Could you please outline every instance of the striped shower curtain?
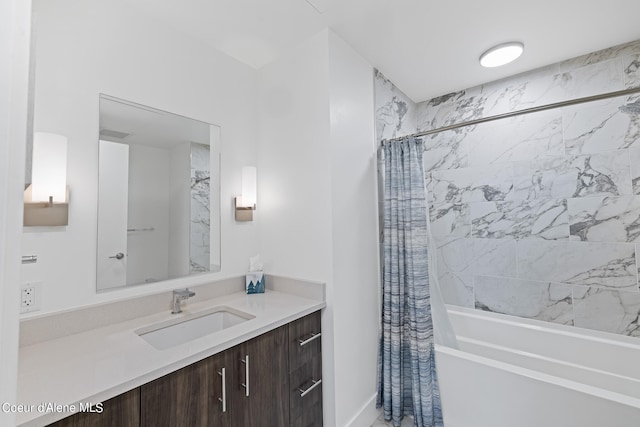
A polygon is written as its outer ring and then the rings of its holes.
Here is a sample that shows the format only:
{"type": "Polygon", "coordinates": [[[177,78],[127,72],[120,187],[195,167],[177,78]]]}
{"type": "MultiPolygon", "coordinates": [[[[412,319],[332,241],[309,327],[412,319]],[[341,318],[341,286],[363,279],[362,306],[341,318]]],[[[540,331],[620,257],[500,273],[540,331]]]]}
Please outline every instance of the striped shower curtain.
{"type": "Polygon", "coordinates": [[[436,373],[433,328],[430,303],[427,237],[427,205],[422,158],[423,154],[423,141],[413,138],[384,143],[384,191],[382,332],[379,346],[377,406],[383,408],[385,420],[393,420],[394,426],[399,426],[404,415],[414,415],[414,427],[430,427],[443,426],[440,398],[436,373]]]}

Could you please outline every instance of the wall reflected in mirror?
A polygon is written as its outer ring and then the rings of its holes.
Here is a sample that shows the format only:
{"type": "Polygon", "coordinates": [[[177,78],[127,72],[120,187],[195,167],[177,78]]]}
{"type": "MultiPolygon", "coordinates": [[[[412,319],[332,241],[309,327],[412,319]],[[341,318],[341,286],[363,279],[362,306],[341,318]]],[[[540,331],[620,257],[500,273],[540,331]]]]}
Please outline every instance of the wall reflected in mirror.
{"type": "Polygon", "coordinates": [[[220,270],[220,128],[214,125],[109,96],[100,94],[99,177],[98,210],[97,289],[103,290],[153,282],[220,270]]]}

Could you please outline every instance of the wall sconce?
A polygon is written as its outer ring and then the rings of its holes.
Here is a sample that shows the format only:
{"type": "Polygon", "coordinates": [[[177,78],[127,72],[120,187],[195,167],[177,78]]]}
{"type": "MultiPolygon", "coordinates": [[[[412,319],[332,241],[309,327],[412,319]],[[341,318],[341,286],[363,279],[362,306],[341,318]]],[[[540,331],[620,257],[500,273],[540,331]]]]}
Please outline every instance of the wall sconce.
{"type": "Polygon", "coordinates": [[[67,138],[61,135],[41,132],[35,132],[33,144],[32,182],[24,192],[24,207],[23,226],[63,226],[68,225],[68,202],[69,192],[66,184],[67,162],[67,138]]]}
{"type": "Polygon", "coordinates": [[[242,195],[234,199],[235,209],[235,217],[236,221],[253,221],[253,211],[256,210],[256,187],[257,189],[256,178],[257,174],[256,167],[249,167],[242,167],[242,195]]]}

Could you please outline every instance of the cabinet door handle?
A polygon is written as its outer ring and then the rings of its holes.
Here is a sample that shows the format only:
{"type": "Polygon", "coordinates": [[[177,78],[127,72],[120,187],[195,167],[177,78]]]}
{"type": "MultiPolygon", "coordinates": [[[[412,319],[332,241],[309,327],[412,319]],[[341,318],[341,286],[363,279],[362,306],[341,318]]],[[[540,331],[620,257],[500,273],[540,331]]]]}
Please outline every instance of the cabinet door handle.
{"type": "Polygon", "coordinates": [[[306,340],[301,338],[299,339],[298,340],[301,347],[318,338],[321,337],[321,333],[320,332],[318,333],[313,333],[309,334],[312,335],[308,338],[306,340]]]}
{"type": "Polygon", "coordinates": [[[301,398],[305,396],[315,388],[322,383],[322,380],[321,379],[317,380],[318,381],[311,379],[312,385],[306,389],[300,388],[299,387],[300,396],[301,398]]]}
{"type": "Polygon", "coordinates": [[[246,355],[244,359],[240,359],[240,362],[244,364],[245,366],[245,382],[241,384],[245,389],[245,396],[249,398],[249,355],[246,355]]]}
{"type": "Polygon", "coordinates": [[[222,404],[222,413],[226,412],[226,370],[227,369],[223,368],[218,373],[221,377],[221,384],[222,397],[217,398],[222,404]]]}

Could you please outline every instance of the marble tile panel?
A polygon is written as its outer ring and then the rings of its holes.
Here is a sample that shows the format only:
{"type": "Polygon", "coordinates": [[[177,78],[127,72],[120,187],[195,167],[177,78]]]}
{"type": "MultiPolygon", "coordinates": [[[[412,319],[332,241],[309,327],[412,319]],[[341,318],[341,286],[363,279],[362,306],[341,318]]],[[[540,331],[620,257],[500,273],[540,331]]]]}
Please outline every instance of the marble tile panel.
{"type": "Polygon", "coordinates": [[[429,172],[425,171],[425,187],[427,194],[427,200],[430,206],[432,204],[434,200],[433,191],[435,186],[435,182],[433,180],[432,176],[433,172],[429,172]]]}
{"type": "Polygon", "coordinates": [[[632,190],[633,194],[640,195],[640,148],[632,148],[627,151],[629,152],[630,170],[632,185],[632,190]]]}
{"type": "Polygon", "coordinates": [[[566,90],[560,83],[557,77],[559,69],[556,63],[546,67],[543,67],[482,85],[483,109],[482,116],[485,117],[561,101],[566,98],[566,90]]]}
{"type": "Polygon", "coordinates": [[[542,198],[562,198],[607,195],[626,195],[631,194],[631,181],[628,152],[624,150],[573,156],[556,157],[526,162],[514,162],[514,188],[508,199],[516,200],[542,198]]]}
{"type": "Polygon", "coordinates": [[[450,235],[454,235],[462,237],[470,237],[471,227],[469,212],[469,205],[465,203],[449,203],[438,205],[430,204],[429,208],[430,212],[431,229],[432,235],[437,236],[450,235]]]}
{"type": "Polygon", "coordinates": [[[576,240],[596,242],[640,242],[640,196],[630,196],[606,197],[591,197],[568,199],[568,209],[571,239],[576,240]]]}
{"type": "Polygon", "coordinates": [[[612,99],[597,101],[571,107],[564,108],[562,112],[565,144],[567,154],[583,154],[622,149],[640,145],[640,104],[636,109],[627,97],[618,97],[612,99]]]}
{"type": "Polygon", "coordinates": [[[516,241],[509,240],[461,238],[453,236],[435,236],[434,240],[437,248],[437,273],[439,278],[449,272],[455,273],[459,276],[490,275],[509,277],[516,277],[516,241]]]}
{"type": "Polygon", "coordinates": [[[577,179],[577,172],[568,168],[569,158],[564,156],[560,156],[544,159],[537,159],[532,161],[518,162],[513,162],[513,190],[506,199],[511,200],[520,200],[544,198],[564,198],[569,197],[575,192],[577,179]]]}
{"type": "Polygon", "coordinates": [[[590,65],[635,53],[640,53],[640,40],[630,42],[604,49],[563,61],[559,63],[560,71],[563,72],[590,65]]]}
{"type": "Polygon", "coordinates": [[[424,101],[417,103],[416,108],[416,117],[417,131],[419,132],[433,129],[440,127],[440,123],[446,122],[455,111],[456,101],[465,97],[465,91],[459,91],[440,96],[424,101]]]}
{"type": "Polygon", "coordinates": [[[490,275],[510,277],[516,277],[517,272],[516,263],[516,242],[509,240],[483,239],[470,239],[474,250],[474,256],[473,269],[474,275],[490,275]]]}
{"type": "Polygon", "coordinates": [[[612,288],[638,291],[637,272],[635,254],[635,245],[624,243],[558,242],[532,239],[517,241],[517,256],[518,278],[531,280],[608,288],[612,288]]]}
{"type": "Polygon", "coordinates": [[[622,72],[623,65],[621,58],[616,58],[610,60],[596,63],[564,72],[556,76],[556,81],[560,86],[564,93],[564,99],[572,99],[590,96],[592,95],[622,90],[624,86],[622,72]]]}
{"type": "Polygon", "coordinates": [[[475,87],[433,98],[429,100],[418,103],[416,107],[417,111],[417,126],[418,132],[439,128],[445,126],[470,120],[480,117],[482,113],[483,103],[483,99],[480,95],[481,87],[475,87]]]}
{"type": "Polygon", "coordinates": [[[465,273],[445,272],[438,279],[442,296],[445,303],[458,306],[473,308],[474,306],[473,276],[465,273]]]}
{"type": "Polygon", "coordinates": [[[624,150],[618,150],[618,151],[577,156],[571,158],[567,167],[577,171],[577,177],[575,190],[573,196],[576,197],[602,195],[622,195],[631,194],[631,183],[629,167],[628,152],[624,150]]]}
{"type": "Polygon", "coordinates": [[[210,146],[196,143],[191,143],[191,162],[190,223],[190,273],[210,271],[211,262],[210,257],[210,226],[211,222],[210,201],[211,194],[210,185],[211,172],[210,157],[210,146]]]}
{"type": "Polygon", "coordinates": [[[622,58],[622,62],[624,77],[624,84],[626,88],[634,88],[640,86],[640,53],[632,55],[626,56],[622,58]]]}
{"type": "Polygon", "coordinates": [[[513,188],[513,170],[510,164],[502,164],[490,167],[456,169],[432,172],[429,187],[434,204],[439,204],[502,200],[506,199],[513,188]]]}
{"type": "Polygon", "coordinates": [[[443,170],[463,168],[468,166],[468,156],[465,142],[465,138],[470,130],[470,127],[463,128],[450,131],[446,131],[423,137],[425,149],[423,160],[424,168],[426,173],[436,170],[443,170]]]}
{"type": "Polygon", "coordinates": [[[563,284],[487,276],[475,276],[475,308],[493,312],[569,325],[573,325],[572,286],[563,284]]]}
{"type": "Polygon", "coordinates": [[[557,77],[558,73],[558,65],[551,65],[482,85],[477,86],[422,102],[418,104],[417,125],[419,131],[434,129],[444,126],[507,112],[559,101],[566,97],[566,90],[557,77]]]}
{"type": "Polygon", "coordinates": [[[565,155],[564,150],[561,115],[557,110],[525,115],[477,125],[473,131],[469,133],[465,139],[468,149],[470,166],[483,166],[502,162],[531,160],[543,157],[565,155]]]}
{"type": "MultiPolygon", "coordinates": [[[[439,277],[448,272],[452,272],[473,275],[474,271],[473,267],[474,253],[474,248],[471,239],[463,238],[456,236],[433,236],[433,240],[437,253],[437,273],[439,277]]],[[[515,258],[514,260],[514,271],[515,269],[515,258]]]]}
{"type": "Polygon", "coordinates": [[[638,281],[639,291],[640,289],[640,243],[636,243],[635,245],[636,259],[636,264],[638,281]]]}
{"type": "Polygon", "coordinates": [[[416,132],[416,104],[396,87],[377,70],[374,70],[375,94],[375,111],[376,133],[377,140],[392,138],[411,134],[416,132]]]}
{"type": "Polygon", "coordinates": [[[470,212],[472,228],[471,237],[486,238],[513,238],[517,239],[528,238],[538,238],[550,240],[559,239],[567,239],[569,235],[569,224],[566,199],[532,199],[534,200],[516,201],[482,202],[470,204],[470,212]]]}
{"type": "Polygon", "coordinates": [[[625,292],[599,288],[574,286],[573,295],[575,319],[575,326],[631,336],[640,337],[640,292],[625,292]]]}

